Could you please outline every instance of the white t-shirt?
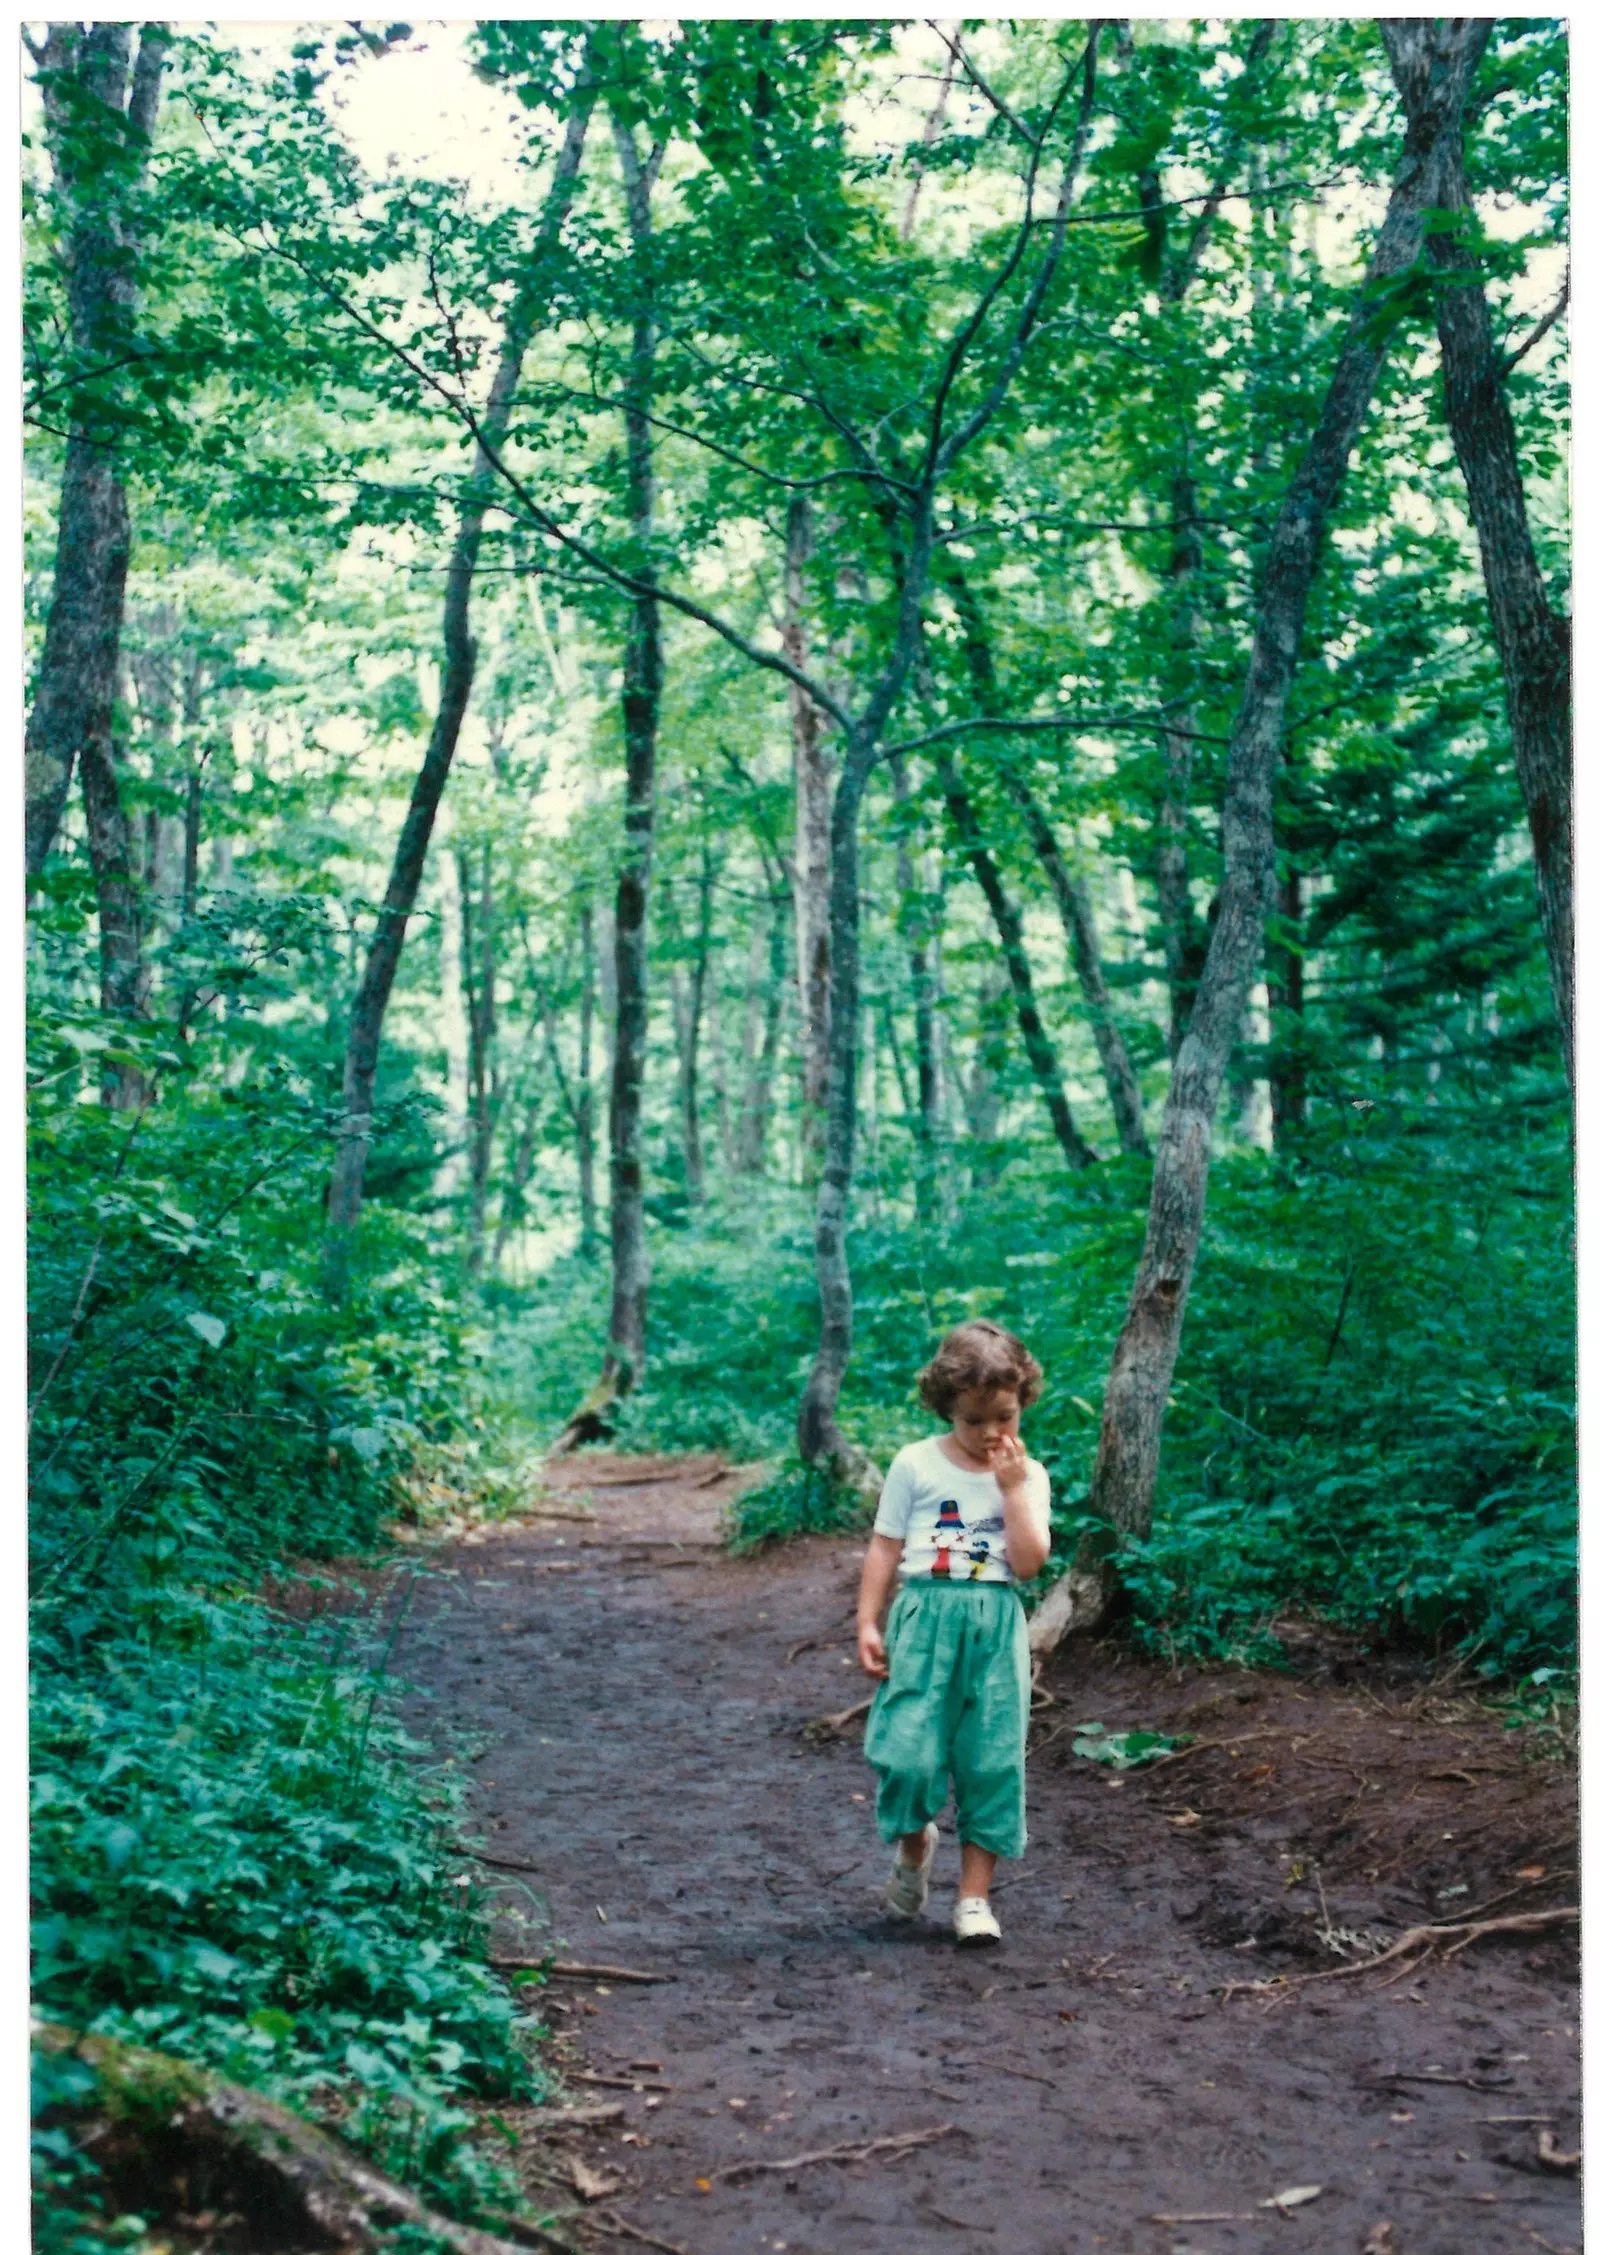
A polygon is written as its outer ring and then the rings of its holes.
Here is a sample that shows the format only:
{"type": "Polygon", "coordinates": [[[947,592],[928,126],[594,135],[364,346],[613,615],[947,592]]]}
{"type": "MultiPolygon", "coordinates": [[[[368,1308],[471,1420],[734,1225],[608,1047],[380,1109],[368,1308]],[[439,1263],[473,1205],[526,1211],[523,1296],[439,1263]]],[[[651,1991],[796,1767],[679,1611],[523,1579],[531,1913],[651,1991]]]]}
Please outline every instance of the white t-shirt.
{"type": "MultiPolygon", "coordinates": [[[[936,1435],[900,1449],[882,1486],[873,1532],[902,1541],[900,1576],[1007,1583],[1014,1580],[1006,1555],[1003,1499],[996,1474],[961,1469],[946,1455],[936,1435]]],[[[1030,1457],[1023,1490],[1041,1534],[1048,1534],[1050,1482],[1044,1467],[1030,1457]]]]}

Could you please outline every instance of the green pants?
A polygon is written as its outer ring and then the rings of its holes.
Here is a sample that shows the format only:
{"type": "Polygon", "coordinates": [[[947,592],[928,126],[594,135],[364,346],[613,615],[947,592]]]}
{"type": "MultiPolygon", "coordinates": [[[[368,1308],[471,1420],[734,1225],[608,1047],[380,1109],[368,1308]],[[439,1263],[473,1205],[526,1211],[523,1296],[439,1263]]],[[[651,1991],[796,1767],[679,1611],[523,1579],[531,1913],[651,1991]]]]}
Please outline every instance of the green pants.
{"type": "Polygon", "coordinates": [[[938,1815],[953,1779],[960,1839],[1005,1857],[1019,1857],[1026,1844],[1024,1773],[1031,1679],[1025,1620],[1019,1597],[1011,1586],[916,1579],[904,1583],[892,1606],[886,1633],[889,1673],[874,1697],[865,1738],[865,1756],[880,1776],[875,1815],[885,1842],[914,1832],[938,1815]]]}

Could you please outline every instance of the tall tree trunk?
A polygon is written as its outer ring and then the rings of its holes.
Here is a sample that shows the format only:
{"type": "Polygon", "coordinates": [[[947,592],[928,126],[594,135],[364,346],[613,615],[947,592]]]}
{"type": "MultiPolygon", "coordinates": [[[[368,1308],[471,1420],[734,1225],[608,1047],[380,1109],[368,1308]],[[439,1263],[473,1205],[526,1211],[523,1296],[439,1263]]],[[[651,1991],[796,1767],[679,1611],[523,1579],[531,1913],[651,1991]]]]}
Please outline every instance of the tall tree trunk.
{"type": "Polygon", "coordinates": [[[1068,866],[1049,820],[1026,780],[1008,762],[1003,770],[1008,789],[1028,825],[1030,839],[1054,894],[1101,1064],[1121,1151],[1149,1158],[1138,1079],[1114,1015],[1103,966],[1092,900],[1084,880],[1068,866]]]}
{"type": "Polygon", "coordinates": [[[1266,954],[1268,969],[1267,990],[1271,1021],[1271,1064],[1270,1087],[1274,1147],[1280,1151],[1288,1147],[1307,1119],[1307,1086],[1304,1009],[1303,904],[1300,872],[1291,867],[1279,883],[1276,902],[1279,931],[1268,935],[1266,954]]]}
{"type": "Polygon", "coordinates": [[[1223,875],[1205,968],[1173,1074],[1155,1162],[1146,1238],[1126,1317],[1112,1357],[1089,1504],[1100,1529],[1082,1541],[1072,1566],[1032,1619],[1029,1639],[1037,1652],[1101,1618],[1116,1583],[1111,1554],[1119,1539],[1148,1531],[1153,1507],[1163,1421],[1202,1227],[1212,1133],[1219,1093],[1255,972],[1276,880],[1273,816],[1274,784],[1311,586],[1326,529],[1394,327],[1392,280],[1414,265],[1422,253],[1424,214],[1440,201],[1442,145],[1458,126],[1469,83],[1492,27],[1488,19],[1452,19],[1438,40],[1437,66],[1413,112],[1365,287],[1355,305],[1317,425],[1279,509],[1263,570],[1250,665],[1230,743],[1223,815],[1223,875]]]}
{"type": "Polygon", "coordinates": [[[467,1020],[468,1274],[475,1278],[482,1274],[487,1246],[487,1219],[493,1145],[501,1103],[495,1054],[496,1026],[496,961],[491,850],[486,840],[480,848],[477,899],[473,894],[473,873],[468,855],[460,852],[457,863],[461,908],[461,968],[467,1020]]]}
{"type": "MultiPolygon", "coordinates": [[[[1478,543],[1494,637],[1502,665],[1515,764],[1532,837],[1537,893],[1569,1086],[1575,1089],[1573,1039],[1571,623],[1553,604],[1537,563],[1529,526],[1513,421],[1479,266],[1467,236],[1474,222],[1460,113],[1453,117],[1443,139],[1437,207],[1460,216],[1462,227],[1429,234],[1428,262],[1441,279],[1434,301],[1442,361],[1446,413],[1478,543]]],[[[1437,76],[1451,64],[1454,20],[1384,19],[1380,26],[1409,123],[1427,117],[1437,76]]]]}
{"type": "MultiPolygon", "coordinates": [[[[606,1354],[599,1386],[578,1412],[584,1428],[568,1427],[574,1441],[597,1429],[604,1406],[636,1385],[645,1363],[649,1261],[643,1198],[643,1098],[648,1022],[647,908],[655,813],[657,731],[664,676],[659,602],[648,592],[632,603],[624,661],[623,716],[625,747],[624,839],[615,897],[615,1032],[610,1111],[610,1226],[612,1289],[606,1354]]],[[[623,174],[638,296],[631,343],[626,409],[627,505],[638,579],[652,585],[655,482],[650,404],[657,329],[650,300],[651,194],[663,147],[641,165],[631,127],[613,119],[613,130],[623,174]]]]}
{"type": "Polygon", "coordinates": [[[711,946],[712,867],[709,855],[703,855],[698,890],[698,919],[693,959],[686,977],[677,965],[672,974],[674,1016],[678,1043],[680,1113],[686,1188],[693,1204],[703,1203],[705,1195],[704,1145],[701,1127],[699,1093],[699,1051],[711,946]]]}
{"type": "MultiPolygon", "coordinates": [[[[802,1070],[801,1136],[806,1180],[814,1180],[825,1141],[828,1069],[830,822],[833,764],[822,745],[823,716],[799,684],[789,684],[795,799],[794,896],[802,1070]]],[[[809,660],[804,615],[807,567],[814,547],[810,502],[800,494],[789,503],[786,532],[783,646],[792,664],[804,668],[809,660]]]]}
{"type": "Polygon", "coordinates": [[[585,1259],[593,1259],[599,1240],[596,1209],[594,1091],[592,1072],[592,1047],[595,1006],[596,955],[593,908],[587,900],[580,909],[581,986],[580,991],[578,1067],[575,1125],[579,1184],[580,1221],[579,1254],[585,1259]]]}
{"type": "MultiPolygon", "coordinates": [[[[907,828],[910,789],[903,757],[889,762],[899,822],[896,839],[896,876],[901,930],[906,939],[910,967],[917,1077],[916,1106],[908,1109],[915,1141],[915,1202],[919,1227],[932,1228],[939,1220],[940,1117],[932,974],[926,912],[907,828]]],[[[900,1071],[900,1054],[891,1011],[886,1017],[894,1047],[896,1070],[900,1071]]]]}
{"type": "Polygon", "coordinates": [[[959,847],[984,895],[995,925],[1011,987],[1020,1031],[1034,1078],[1065,1160],[1074,1169],[1094,1163],[1096,1155],[1080,1133],[1071,1113],[1055,1049],[1040,1015],[1024,941],[1020,912],[1008,894],[996,860],[985,843],[981,820],[960,776],[952,755],[943,744],[936,747],[935,763],[959,847]]]}
{"type": "MultiPolygon", "coordinates": [[[[1054,894],[1091,1026],[1122,1151],[1148,1157],[1137,1078],[1113,1013],[1105,980],[1092,906],[1086,887],[1067,866],[1050,822],[1015,755],[1007,747],[998,763],[1003,786],[1023,817],[1033,847],[1054,894]]],[[[977,702],[984,713],[997,714],[1003,709],[998,674],[982,603],[964,573],[955,573],[950,582],[963,633],[963,646],[977,702]]]]}
{"type": "MultiPolygon", "coordinates": [[[[470,605],[486,510],[497,476],[483,444],[477,447],[447,573],[443,626],[444,657],[438,710],[410,800],[362,979],[351,1012],[344,1060],[342,1125],[328,1197],[324,1281],[331,1297],[343,1294],[372,1132],[373,1095],[383,1027],[410,916],[415,907],[437,811],[454,756],[471,689],[476,650],[470,631],[470,605]]],[[[596,93],[592,41],[586,46],[552,183],[545,202],[530,272],[513,303],[481,428],[488,449],[497,452],[506,435],[525,355],[543,307],[541,279],[572,199],[596,93]]]]}
{"type": "Polygon", "coordinates": [[[1196,719],[1189,699],[1202,552],[1196,517],[1197,499],[1193,481],[1185,465],[1173,477],[1170,500],[1174,528],[1168,566],[1168,634],[1172,675],[1183,700],[1157,728],[1162,755],[1162,788],[1156,816],[1155,880],[1169,995],[1169,1050],[1176,1059],[1199,985],[1206,953],[1206,930],[1195,910],[1189,878],[1188,839],[1196,719]]]}
{"type": "MultiPolygon", "coordinates": [[[[54,578],[42,656],[25,737],[25,869],[30,885],[41,872],[62,820],[75,762],[87,753],[95,759],[97,816],[90,816],[91,845],[107,838],[107,796],[117,793],[111,741],[130,536],[127,506],[117,457],[116,378],[99,376],[91,397],[72,396],[60,505],[54,578]]],[[[129,352],[137,300],[137,265],[143,234],[139,211],[170,34],[163,24],[144,25],[130,76],[133,26],[127,23],[51,24],[43,46],[34,48],[66,251],[72,356],[83,368],[114,367],[129,352]]],[[[113,849],[106,877],[113,897],[102,905],[102,952],[107,911],[118,936],[112,950],[120,977],[122,952],[138,933],[118,890],[130,876],[113,849]]]]}
{"type": "Polygon", "coordinates": [[[745,1072],[738,1129],[737,1164],[740,1174],[755,1177],[765,1172],[787,977],[787,938],[789,895],[787,889],[774,882],[771,892],[764,981],[760,976],[761,935],[752,933],[751,995],[746,1023],[748,1033],[754,1033],[754,1002],[757,985],[761,987],[762,1005],[758,1047],[752,1043],[745,1049],[745,1072]]]}

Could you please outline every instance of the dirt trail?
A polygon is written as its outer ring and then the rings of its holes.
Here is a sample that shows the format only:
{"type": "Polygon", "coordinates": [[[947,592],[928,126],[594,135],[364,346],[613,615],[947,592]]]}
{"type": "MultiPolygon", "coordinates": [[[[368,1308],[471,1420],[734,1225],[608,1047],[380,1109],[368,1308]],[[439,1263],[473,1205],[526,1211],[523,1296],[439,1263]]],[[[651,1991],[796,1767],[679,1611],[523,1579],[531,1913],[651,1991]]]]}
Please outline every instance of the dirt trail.
{"type": "Polygon", "coordinates": [[[928,1920],[907,1929],[881,1911],[883,1867],[858,1734],[806,1736],[806,1722],[862,1698],[849,1630],[860,1543],[809,1539],[752,1561],[719,1551],[720,1506],[738,1482],[709,1459],[629,1460],[589,1455],[552,1470],[571,1510],[588,1494],[593,1517],[530,1520],[448,1553],[410,1611],[395,1664],[421,1691],[414,1720],[479,1733],[476,1813],[507,1909],[550,1924],[500,1928],[500,1947],[670,1972],[662,1987],[558,1980],[547,1994],[574,2100],[621,2100],[615,2125],[526,2144],[544,2170],[586,2169],[620,2185],[562,2231],[582,2239],[602,2212],[691,2255],[932,2255],[1001,2246],[1020,2255],[1227,2255],[1292,2246],[1309,2255],[1521,2255],[1579,2247],[1578,2185],[1538,2164],[1540,2130],[1564,2153],[1578,2143],[1575,1948],[1570,1933],[1480,1942],[1454,1961],[1221,2002],[1227,1983],[1335,1967],[1316,1926],[1386,1937],[1507,1894],[1495,1915],[1574,1901],[1571,1782],[1466,1704],[1328,1682],[1341,1657],[1319,1650],[1299,1679],[1171,1672],[1095,1647],[1067,1651],[1035,1728],[1027,1860],[1001,1871],[999,1949],[957,1955],[947,1935],[955,1856],[943,1846],[928,1920]],[[1187,1728],[1208,1742],[1180,1763],[1114,1781],[1071,1753],[1069,1721],[1187,1728]],[[939,2136],[912,2151],[731,2177],[737,2167],[922,2130],[939,2136]],[[1260,2206],[1272,2195],[1312,2185],[1321,2193],[1287,2213],[1260,2206]]]}

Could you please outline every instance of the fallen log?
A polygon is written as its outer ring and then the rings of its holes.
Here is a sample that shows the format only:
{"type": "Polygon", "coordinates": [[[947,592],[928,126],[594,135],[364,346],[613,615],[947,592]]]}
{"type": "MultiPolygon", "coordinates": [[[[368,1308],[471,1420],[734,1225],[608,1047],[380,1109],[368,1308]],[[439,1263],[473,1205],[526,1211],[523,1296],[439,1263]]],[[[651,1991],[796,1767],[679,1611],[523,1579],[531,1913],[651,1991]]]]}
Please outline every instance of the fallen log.
{"type": "Polygon", "coordinates": [[[539,2227],[517,2222],[518,2241],[445,2218],[330,2134],[257,2092],[179,2058],[45,2022],[34,2022],[31,2040],[39,2051],[80,2059],[96,2074],[96,2094],[82,2111],[108,2125],[95,2150],[109,2178],[137,2180],[145,2197],[170,2189],[175,2206],[187,2204],[177,2185],[204,2182],[210,2203],[246,2214],[279,2245],[336,2246],[350,2255],[379,2255],[398,2225],[424,2232],[458,2255],[517,2255],[518,2242],[565,2245],[539,2227]]]}

